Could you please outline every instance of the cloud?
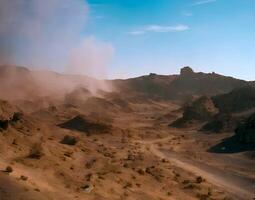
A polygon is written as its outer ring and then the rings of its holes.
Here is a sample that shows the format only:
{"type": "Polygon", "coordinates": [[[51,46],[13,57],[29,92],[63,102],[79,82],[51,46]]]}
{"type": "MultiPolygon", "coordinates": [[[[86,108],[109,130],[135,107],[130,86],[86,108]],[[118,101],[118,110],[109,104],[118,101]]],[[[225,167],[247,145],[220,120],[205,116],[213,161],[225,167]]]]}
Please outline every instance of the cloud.
{"type": "Polygon", "coordinates": [[[140,29],[129,32],[130,35],[140,35],[145,34],[150,32],[159,33],[176,32],[180,32],[184,31],[189,30],[189,26],[185,25],[168,26],[154,25],[149,25],[147,26],[146,26],[140,29]]]}
{"type": "Polygon", "coordinates": [[[146,31],[138,30],[136,31],[132,31],[128,33],[131,35],[141,35],[146,33],[146,31]]]}
{"type": "Polygon", "coordinates": [[[193,6],[197,6],[210,3],[216,2],[218,0],[203,0],[195,2],[191,5],[193,6]]]}
{"type": "Polygon", "coordinates": [[[183,15],[187,17],[192,17],[193,15],[193,13],[187,11],[183,11],[182,14],[183,15]]]}

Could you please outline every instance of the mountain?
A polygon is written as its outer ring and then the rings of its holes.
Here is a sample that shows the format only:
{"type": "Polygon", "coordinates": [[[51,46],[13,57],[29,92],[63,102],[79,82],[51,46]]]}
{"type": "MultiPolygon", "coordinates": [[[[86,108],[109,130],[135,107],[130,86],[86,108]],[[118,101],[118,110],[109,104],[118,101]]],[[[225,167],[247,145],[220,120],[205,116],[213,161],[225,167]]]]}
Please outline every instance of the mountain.
{"type": "Polygon", "coordinates": [[[208,74],[200,72],[201,73],[195,73],[191,68],[187,67],[186,67],[182,69],[181,70],[180,76],[179,76],[172,82],[170,90],[171,90],[171,94],[176,98],[182,98],[186,96],[196,96],[205,95],[210,96],[218,94],[221,94],[229,92],[235,88],[241,87],[247,85],[248,83],[242,80],[237,79],[230,77],[228,77],[214,73],[210,73],[208,74]]]}
{"type": "Polygon", "coordinates": [[[49,71],[32,71],[24,67],[12,66],[0,66],[0,78],[1,82],[0,89],[2,92],[0,98],[15,99],[21,99],[25,96],[35,97],[52,96],[57,97],[72,91],[75,88],[80,87],[84,87],[90,90],[90,92],[94,92],[98,90],[112,91],[114,87],[119,92],[127,96],[133,95],[137,97],[140,96],[148,98],[184,101],[190,100],[191,98],[204,95],[211,96],[226,93],[236,88],[244,87],[249,85],[248,82],[230,77],[223,76],[215,73],[211,73],[207,74],[202,72],[196,73],[189,67],[185,67],[181,69],[180,75],[159,75],[152,73],[148,75],[124,80],[101,81],[86,76],[61,74],[49,71]]]}
{"type": "Polygon", "coordinates": [[[149,97],[157,98],[161,98],[175,100],[181,100],[186,101],[193,97],[205,95],[210,96],[227,93],[236,88],[247,86],[250,84],[248,82],[230,77],[228,77],[214,73],[203,73],[201,72],[197,73],[193,71],[190,67],[185,67],[180,70],[180,75],[161,75],[153,74],[136,78],[124,80],[118,80],[114,81],[120,90],[131,91],[141,93],[149,97]]]}

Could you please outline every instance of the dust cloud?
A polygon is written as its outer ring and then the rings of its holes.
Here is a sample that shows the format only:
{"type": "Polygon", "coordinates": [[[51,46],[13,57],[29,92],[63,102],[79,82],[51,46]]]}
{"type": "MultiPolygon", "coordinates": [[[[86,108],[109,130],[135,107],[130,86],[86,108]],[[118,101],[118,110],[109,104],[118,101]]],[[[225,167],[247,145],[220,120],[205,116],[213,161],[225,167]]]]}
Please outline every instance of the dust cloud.
{"type": "MultiPolygon", "coordinates": [[[[0,65],[5,66],[24,66],[38,71],[30,73],[29,79],[32,78],[36,85],[45,92],[48,91],[53,92],[57,91],[66,92],[77,86],[82,86],[87,87],[95,92],[99,90],[109,89],[105,81],[100,81],[96,79],[103,79],[107,77],[107,68],[112,59],[114,53],[114,49],[111,44],[99,40],[92,36],[85,36],[81,34],[86,28],[89,18],[89,5],[83,0],[28,0],[0,0],[0,65]],[[94,78],[82,77],[71,78],[66,73],[78,75],[86,75],[94,78]],[[65,76],[48,71],[50,70],[65,73],[65,76]]],[[[16,80],[14,79],[22,74],[14,73],[18,76],[7,76],[10,83],[20,82],[21,77],[16,80]]],[[[31,84],[31,81],[27,81],[28,77],[24,77],[23,84],[31,84]]]]}

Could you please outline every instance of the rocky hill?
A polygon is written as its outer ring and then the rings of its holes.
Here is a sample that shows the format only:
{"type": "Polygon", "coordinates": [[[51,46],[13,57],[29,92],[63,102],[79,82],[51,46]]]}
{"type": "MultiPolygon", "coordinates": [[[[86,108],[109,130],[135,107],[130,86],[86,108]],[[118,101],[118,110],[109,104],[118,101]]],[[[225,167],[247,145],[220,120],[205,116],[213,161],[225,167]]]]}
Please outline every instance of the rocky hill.
{"type": "Polygon", "coordinates": [[[251,86],[244,86],[246,87],[237,88],[228,93],[214,96],[212,97],[202,97],[194,101],[187,106],[183,106],[183,116],[175,121],[172,125],[176,127],[181,127],[188,123],[190,123],[193,121],[206,122],[201,129],[203,131],[219,132],[224,131],[233,131],[239,122],[245,119],[255,112],[255,88],[251,86]],[[213,108],[214,112],[210,112],[209,108],[213,108]]]}
{"type": "Polygon", "coordinates": [[[183,109],[184,110],[183,115],[183,116],[172,123],[171,126],[178,127],[186,126],[195,121],[204,122],[212,119],[214,115],[218,114],[218,110],[215,106],[211,98],[210,97],[202,96],[193,102],[188,105],[185,105],[183,109]]]}
{"type": "Polygon", "coordinates": [[[181,69],[180,75],[162,75],[152,74],[145,76],[123,80],[101,81],[91,78],[85,76],[60,74],[58,73],[47,71],[31,71],[24,67],[10,66],[0,66],[0,78],[1,82],[0,89],[1,91],[0,98],[11,99],[23,99],[28,96],[31,98],[33,97],[52,96],[57,97],[70,92],[74,89],[81,86],[87,88],[90,92],[94,93],[98,90],[113,91],[112,87],[125,96],[130,96],[151,98],[155,99],[176,100],[184,102],[192,98],[204,95],[211,96],[230,92],[231,90],[249,85],[248,82],[212,73],[207,74],[202,72],[198,73],[194,72],[190,67],[185,67],[181,69]]]}
{"type": "Polygon", "coordinates": [[[169,89],[171,85],[172,81],[174,81],[177,76],[178,75],[159,75],[152,73],[151,74],[144,76],[129,79],[123,80],[113,80],[113,83],[119,91],[131,93],[135,93],[138,95],[144,95],[151,98],[162,98],[167,99],[171,98],[171,92],[169,89]]]}
{"type": "Polygon", "coordinates": [[[123,90],[135,92],[142,93],[150,97],[155,97],[174,100],[179,100],[186,101],[193,97],[205,95],[210,96],[227,93],[236,88],[237,88],[249,85],[248,82],[230,77],[228,77],[214,73],[197,73],[193,71],[190,67],[185,67],[180,70],[180,75],[170,75],[166,76],[154,74],[149,75],[131,79],[123,80],[118,80],[114,81],[115,85],[121,90],[123,90]]]}
{"type": "Polygon", "coordinates": [[[221,94],[229,92],[234,89],[237,88],[248,85],[248,83],[247,82],[230,77],[223,76],[215,73],[210,73],[208,74],[200,72],[201,73],[195,73],[192,69],[188,67],[184,67],[181,71],[180,76],[179,76],[172,82],[170,90],[171,90],[172,95],[179,98],[185,96],[190,95],[194,96],[207,95],[211,96],[214,95],[221,94]]]}

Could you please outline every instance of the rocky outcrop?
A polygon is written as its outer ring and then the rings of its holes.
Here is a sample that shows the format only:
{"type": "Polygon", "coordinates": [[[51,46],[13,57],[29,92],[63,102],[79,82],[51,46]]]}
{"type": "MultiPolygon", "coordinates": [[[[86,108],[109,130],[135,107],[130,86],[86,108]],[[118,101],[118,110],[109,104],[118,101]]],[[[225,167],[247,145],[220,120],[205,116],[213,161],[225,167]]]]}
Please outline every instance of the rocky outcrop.
{"type": "Polygon", "coordinates": [[[62,128],[71,129],[69,130],[74,130],[87,133],[107,133],[111,130],[111,126],[106,124],[102,122],[96,121],[91,120],[84,116],[80,115],[77,116],[59,125],[62,128]]]}
{"type": "Polygon", "coordinates": [[[254,112],[255,108],[255,88],[251,86],[247,86],[243,87],[237,88],[228,93],[211,97],[202,97],[192,103],[188,106],[184,107],[183,117],[175,121],[172,125],[175,127],[181,127],[190,122],[194,121],[207,122],[201,127],[200,131],[212,132],[217,133],[225,131],[228,132],[234,131],[239,122],[247,118],[250,114],[254,112]]]}
{"type": "Polygon", "coordinates": [[[14,123],[20,120],[21,119],[23,114],[22,113],[18,111],[18,109],[10,104],[6,101],[0,100],[0,131],[3,130],[7,130],[10,125],[10,123],[14,123]]]}
{"type": "Polygon", "coordinates": [[[255,108],[255,87],[247,86],[245,87],[243,87],[235,89],[232,91],[226,94],[220,95],[213,97],[213,101],[215,105],[219,108],[220,111],[225,113],[227,112],[231,113],[236,112],[240,112],[251,109],[251,108],[255,108]]]}
{"type": "Polygon", "coordinates": [[[193,69],[188,66],[187,66],[183,68],[182,68],[180,72],[180,76],[185,77],[191,76],[195,74],[194,73],[193,69]]]}
{"type": "MultiPolygon", "coordinates": [[[[247,156],[251,157],[252,159],[254,158],[255,142],[255,113],[245,119],[240,121],[235,130],[235,135],[228,137],[224,139],[219,143],[209,148],[208,151],[214,153],[231,153],[248,152],[247,156]]],[[[233,124],[231,128],[235,127],[233,124]]],[[[237,125],[237,120],[236,123],[237,125]]]]}
{"type": "Polygon", "coordinates": [[[247,82],[230,77],[223,76],[215,73],[203,73],[201,72],[197,73],[193,71],[190,67],[185,67],[181,69],[181,71],[180,76],[176,77],[176,79],[172,81],[170,87],[168,88],[169,92],[170,98],[181,99],[187,99],[187,97],[192,96],[202,96],[200,95],[212,96],[222,94],[229,92],[234,89],[237,88],[244,86],[246,86],[249,84],[247,82]]]}
{"type": "Polygon", "coordinates": [[[236,135],[238,138],[240,142],[245,143],[251,143],[255,144],[255,114],[253,114],[247,119],[239,124],[235,131],[236,135]]]}
{"type": "Polygon", "coordinates": [[[237,122],[236,121],[230,114],[226,114],[220,113],[216,115],[215,115],[212,120],[209,121],[205,124],[204,124],[200,130],[201,131],[216,133],[219,133],[223,131],[230,131],[234,130],[237,122]]]}
{"type": "Polygon", "coordinates": [[[77,143],[77,139],[76,138],[72,136],[67,135],[59,142],[62,144],[71,145],[75,145],[77,143]]]}
{"type": "Polygon", "coordinates": [[[12,118],[13,114],[17,109],[8,102],[9,101],[0,100],[0,120],[10,120],[12,118]]]}
{"type": "Polygon", "coordinates": [[[191,123],[194,121],[198,121],[203,122],[212,119],[212,117],[218,113],[218,110],[214,105],[210,97],[203,96],[184,108],[183,116],[171,124],[171,126],[176,127],[180,127],[184,126],[189,123],[191,123]]]}

